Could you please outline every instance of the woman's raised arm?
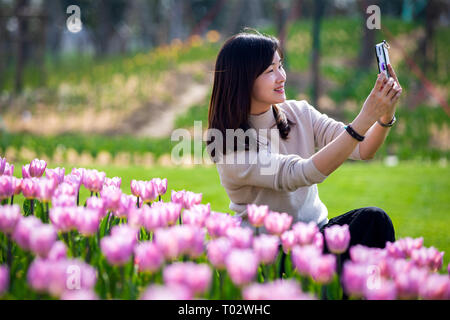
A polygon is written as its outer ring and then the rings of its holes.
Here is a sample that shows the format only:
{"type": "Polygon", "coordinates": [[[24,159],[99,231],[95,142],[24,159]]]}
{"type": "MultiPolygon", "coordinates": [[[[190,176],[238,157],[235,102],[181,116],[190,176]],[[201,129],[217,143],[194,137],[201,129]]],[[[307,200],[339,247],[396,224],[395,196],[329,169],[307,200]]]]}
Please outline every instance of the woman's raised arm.
{"type": "MultiPolygon", "coordinates": [[[[383,115],[392,113],[395,109],[395,105],[401,92],[401,87],[393,85],[397,84],[393,78],[386,79],[382,72],[378,78],[371,92],[367,98],[359,114],[351,124],[351,127],[360,135],[364,136],[372,125],[383,115]]],[[[334,141],[332,141],[311,157],[317,169],[323,174],[327,176],[337,169],[349,156],[355,148],[359,141],[354,138],[344,130],[334,141]]]]}

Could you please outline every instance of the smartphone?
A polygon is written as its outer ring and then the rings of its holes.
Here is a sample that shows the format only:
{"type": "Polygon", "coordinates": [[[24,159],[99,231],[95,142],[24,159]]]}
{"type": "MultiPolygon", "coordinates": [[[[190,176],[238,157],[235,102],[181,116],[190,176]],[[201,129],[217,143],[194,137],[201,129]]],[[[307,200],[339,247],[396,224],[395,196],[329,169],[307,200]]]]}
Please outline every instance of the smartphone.
{"type": "Polygon", "coordinates": [[[388,53],[389,45],[386,41],[387,40],[382,40],[384,41],[376,45],[375,47],[377,62],[379,73],[384,72],[385,75],[388,79],[390,76],[388,69],[388,64],[390,64],[389,55],[388,53]]]}

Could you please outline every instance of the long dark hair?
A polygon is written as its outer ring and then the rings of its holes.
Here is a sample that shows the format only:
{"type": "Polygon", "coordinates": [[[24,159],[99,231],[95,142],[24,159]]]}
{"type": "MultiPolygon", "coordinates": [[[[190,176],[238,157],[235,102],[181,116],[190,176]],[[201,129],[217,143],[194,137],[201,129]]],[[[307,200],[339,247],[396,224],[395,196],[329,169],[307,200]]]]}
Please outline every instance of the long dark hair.
{"type": "MultiPolygon", "coordinates": [[[[222,144],[223,148],[221,151],[225,154],[229,151],[237,151],[238,145],[233,142],[233,150],[228,150],[226,129],[231,129],[235,130],[242,129],[244,132],[251,128],[249,124],[249,117],[251,109],[251,94],[255,80],[261,74],[271,65],[276,50],[283,59],[283,54],[280,48],[279,42],[275,37],[264,35],[253,29],[246,28],[244,31],[229,38],[222,47],[216,60],[213,89],[209,106],[207,147],[213,142],[212,138],[209,133],[214,129],[220,131],[224,140],[222,144]]],[[[274,116],[281,138],[286,140],[291,128],[294,124],[278,106],[274,104],[273,109],[274,116]]],[[[250,137],[246,137],[244,144],[244,150],[249,150],[250,137]]],[[[210,155],[216,163],[216,150],[207,149],[210,155]]],[[[257,152],[259,151],[260,142],[256,140],[257,152]]]]}

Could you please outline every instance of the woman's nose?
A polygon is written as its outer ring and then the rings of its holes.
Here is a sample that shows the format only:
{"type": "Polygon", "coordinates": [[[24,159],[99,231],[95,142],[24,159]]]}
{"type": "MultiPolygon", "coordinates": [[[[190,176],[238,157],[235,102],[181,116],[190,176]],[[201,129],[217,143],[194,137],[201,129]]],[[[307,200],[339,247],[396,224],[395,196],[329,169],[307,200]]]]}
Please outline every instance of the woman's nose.
{"type": "Polygon", "coordinates": [[[284,82],[286,81],[286,77],[284,73],[282,72],[278,72],[277,82],[284,82]]]}

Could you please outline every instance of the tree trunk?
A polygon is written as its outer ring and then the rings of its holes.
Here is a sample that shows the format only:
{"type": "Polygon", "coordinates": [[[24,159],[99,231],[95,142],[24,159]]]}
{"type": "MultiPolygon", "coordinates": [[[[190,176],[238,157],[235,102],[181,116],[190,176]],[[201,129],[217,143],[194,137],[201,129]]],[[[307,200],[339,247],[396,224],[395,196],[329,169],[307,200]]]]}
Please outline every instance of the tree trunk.
{"type": "Polygon", "coordinates": [[[366,23],[368,17],[366,11],[368,6],[373,5],[378,5],[378,1],[374,0],[359,0],[358,3],[360,9],[362,21],[362,33],[361,46],[358,61],[358,68],[365,70],[369,70],[375,58],[375,50],[374,50],[376,38],[376,29],[368,29],[366,23]]]}
{"type": "Polygon", "coordinates": [[[323,17],[326,0],[315,0],[314,3],[314,16],[312,34],[312,41],[313,39],[312,48],[312,61],[311,65],[312,87],[312,91],[311,98],[312,104],[316,106],[320,95],[320,32],[320,28],[322,17],[323,17]]]}
{"type": "Polygon", "coordinates": [[[15,5],[15,10],[14,8],[15,15],[18,19],[18,26],[16,44],[16,67],[15,71],[14,92],[17,94],[21,92],[23,88],[23,71],[26,60],[27,50],[27,45],[26,40],[28,29],[28,22],[24,16],[26,9],[28,5],[28,0],[18,0],[15,5]]]}

